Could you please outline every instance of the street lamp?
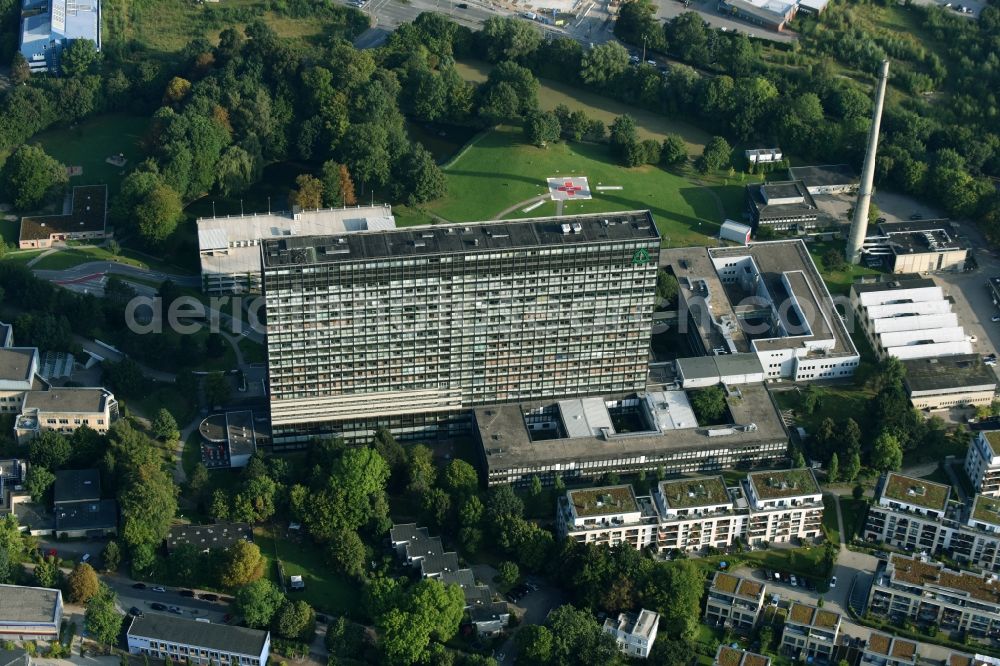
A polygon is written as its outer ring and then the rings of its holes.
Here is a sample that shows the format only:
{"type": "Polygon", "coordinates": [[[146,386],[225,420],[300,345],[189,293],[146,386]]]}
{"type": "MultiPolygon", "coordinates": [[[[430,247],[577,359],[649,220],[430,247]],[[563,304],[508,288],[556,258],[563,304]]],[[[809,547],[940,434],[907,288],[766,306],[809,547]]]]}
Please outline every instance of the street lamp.
{"type": "Polygon", "coordinates": [[[643,53],[642,62],[645,63],[646,61],[646,51],[647,35],[643,34],[643,53]]]}

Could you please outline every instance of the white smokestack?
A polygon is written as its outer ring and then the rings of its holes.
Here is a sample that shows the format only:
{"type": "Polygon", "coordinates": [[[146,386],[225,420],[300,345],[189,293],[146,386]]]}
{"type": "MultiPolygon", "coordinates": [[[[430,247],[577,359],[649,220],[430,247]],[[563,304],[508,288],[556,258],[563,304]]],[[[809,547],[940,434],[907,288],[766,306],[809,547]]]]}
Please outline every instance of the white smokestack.
{"type": "Polygon", "coordinates": [[[869,135],[867,151],[862,172],[858,197],[854,210],[854,214],[848,243],[846,249],[846,260],[852,264],[860,263],[862,246],[867,233],[868,218],[873,187],[876,154],[889,67],[889,61],[885,59],[882,63],[869,135]]]}

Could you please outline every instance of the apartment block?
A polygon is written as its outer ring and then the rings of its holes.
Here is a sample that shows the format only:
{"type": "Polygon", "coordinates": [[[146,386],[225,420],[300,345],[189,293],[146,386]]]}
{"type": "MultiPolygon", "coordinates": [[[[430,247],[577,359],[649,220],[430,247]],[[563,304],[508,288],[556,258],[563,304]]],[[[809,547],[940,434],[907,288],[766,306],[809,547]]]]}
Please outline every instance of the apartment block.
{"type": "Polygon", "coordinates": [[[158,613],[148,613],[142,616],[132,617],[127,632],[128,653],[147,656],[156,659],[170,660],[174,663],[189,663],[201,665],[226,664],[233,666],[266,666],[270,651],[270,633],[249,628],[191,620],[158,613]]]}
{"type": "Polygon", "coordinates": [[[978,431],[967,451],[964,468],[976,491],[987,496],[1000,497],[1000,430],[978,431]]]}
{"type": "Polygon", "coordinates": [[[766,471],[750,473],[742,484],[751,509],[746,536],[748,542],[752,544],[789,542],[794,539],[805,539],[816,538],[820,535],[823,510],[822,494],[811,469],[799,469],[766,471]]]}
{"type": "Polygon", "coordinates": [[[400,436],[423,437],[436,435],[442,427],[469,428],[462,412],[481,405],[638,391],[645,389],[660,239],[649,211],[627,212],[402,229],[349,234],[269,239],[262,241],[263,286],[268,316],[268,367],[274,448],[305,446],[312,437],[330,435],[367,440],[377,426],[390,425],[400,436]]]}
{"type": "Polygon", "coordinates": [[[638,614],[632,613],[621,613],[615,618],[606,618],[603,627],[604,632],[614,637],[620,651],[624,654],[635,659],[643,659],[648,658],[657,636],[659,617],[658,613],[643,609],[638,614]]]}
{"type": "Polygon", "coordinates": [[[748,632],[754,628],[764,603],[765,586],[754,581],[722,572],[716,572],[707,595],[704,619],[709,626],[730,628],[737,631],[748,632]]]}
{"type": "Polygon", "coordinates": [[[569,491],[559,500],[556,513],[557,534],[584,543],[610,545],[626,543],[637,549],[651,546],[662,552],[677,550],[695,552],[710,547],[723,549],[731,546],[738,540],[757,545],[765,543],[811,539],[819,536],[823,507],[818,487],[810,470],[798,469],[750,473],[742,484],[728,489],[721,477],[700,477],[660,482],[650,495],[637,496],[631,486],[623,485],[569,491]],[[760,487],[767,498],[750,500],[749,488],[760,487]],[[784,483],[784,492],[778,489],[784,483]]]}
{"type": "Polygon", "coordinates": [[[886,634],[873,631],[868,639],[862,652],[860,666],[915,666],[919,657],[918,652],[918,645],[914,642],[886,634]]]}
{"type": "Polygon", "coordinates": [[[781,652],[793,658],[812,663],[816,662],[825,663],[831,660],[835,649],[842,618],[840,614],[798,602],[792,602],[783,629],[780,648],[781,652]]]}
{"type": "Polygon", "coordinates": [[[951,500],[951,487],[894,473],[888,473],[882,477],[876,487],[875,501],[869,508],[863,534],[866,540],[885,543],[895,548],[945,555],[957,562],[1000,574],[1000,499],[984,495],[975,495],[965,504],[951,500]]]}
{"type": "Polygon", "coordinates": [[[759,654],[731,647],[727,645],[720,645],[713,662],[713,666],[770,666],[771,662],[770,658],[759,654]]]}
{"type": "Polygon", "coordinates": [[[569,537],[580,543],[613,546],[624,542],[639,551],[655,542],[657,533],[658,517],[650,497],[637,498],[631,485],[615,486],[581,490],[570,490],[560,499],[557,519],[558,531],[562,538],[569,537]]]}
{"type": "Polygon", "coordinates": [[[1000,631],[1000,585],[995,574],[989,573],[977,574],[949,569],[942,563],[933,561],[924,555],[913,557],[892,554],[888,562],[879,565],[869,594],[868,612],[875,616],[890,618],[906,618],[923,628],[935,625],[944,632],[951,633],[964,631],[976,636],[993,636],[1000,631]]]}

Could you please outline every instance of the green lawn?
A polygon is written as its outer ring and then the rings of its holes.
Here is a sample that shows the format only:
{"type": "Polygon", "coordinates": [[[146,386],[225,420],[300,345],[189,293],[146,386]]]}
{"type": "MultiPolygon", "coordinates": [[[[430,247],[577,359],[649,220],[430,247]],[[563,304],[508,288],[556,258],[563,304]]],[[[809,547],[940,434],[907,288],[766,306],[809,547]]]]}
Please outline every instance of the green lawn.
{"type": "Polygon", "coordinates": [[[26,264],[30,261],[44,252],[44,250],[27,250],[23,251],[9,252],[4,256],[3,261],[8,262],[22,264],[26,264]]]}
{"type": "MultiPolygon", "coordinates": [[[[35,264],[32,268],[50,270],[64,270],[85,263],[96,261],[110,261],[143,269],[155,270],[167,273],[178,274],[186,274],[190,272],[184,267],[169,263],[128,248],[123,248],[119,255],[113,255],[106,247],[88,245],[86,246],[69,246],[45,257],[35,264]]],[[[16,255],[8,255],[13,260],[22,257],[20,253],[16,255]]]]}
{"type": "Polygon", "coordinates": [[[866,518],[868,505],[866,501],[862,500],[856,500],[851,497],[843,496],[839,498],[842,516],[845,532],[845,540],[849,543],[852,539],[860,534],[863,528],[863,524],[866,518]]]}
{"type": "MultiPolygon", "coordinates": [[[[455,222],[468,222],[492,219],[511,206],[547,192],[546,178],[556,176],[587,175],[594,197],[591,201],[569,202],[564,208],[564,214],[608,212],[618,210],[650,209],[661,232],[672,246],[704,244],[718,229],[722,213],[710,189],[693,184],[683,177],[653,166],[626,169],[615,164],[607,146],[587,143],[558,143],[543,149],[522,143],[521,130],[505,127],[484,136],[445,168],[449,194],[419,210],[403,207],[393,208],[400,225],[432,222],[434,216],[455,222]],[[595,188],[601,184],[625,188],[617,191],[599,191],[595,188]]],[[[526,213],[519,206],[505,216],[511,218],[555,214],[555,204],[548,202],[542,206],[526,213]]]]}
{"type": "Polygon", "coordinates": [[[181,460],[183,469],[186,476],[190,477],[198,463],[201,462],[201,443],[202,439],[198,430],[193,430],[186,440],[183,447],[181,460]]]}
{"type": "Polygon", "coordinates": [[[302,598],[319,611],[328,613],[345,614],[357,617],[360,611],[360,591],[357,583],[331,573],[329,565],[324,561],[321,548],[309,542],[307,537],[302,537],[303,541],[299,542],[285,538],[275,538],[264,529],[257,527],[254,532],[255,541],[260,547],[262,553],[268,560],[268,570],[271,575],[277,576],[274,563],[276,555],[280,559],[286,579],[293,575],[302,575],[306,588],[300,592],[288,592],[291,598],[302,598]]]}
{"type": "MultiPolygon", "coordinates": [[[[589,117],[601,120],[608,126],[618,116],[628,114],[635,120],[640,139],[654,138],[661,141],[667,133],[679,134],[685,141],[691,154],[699,154],[710,137],[709,133],[683,120],[638,108],[582,88],[542,78],[540,84],[538,97],[539,107],[543,110],[552,110],[562,103],[572,110],[583,110],[589,117]]],[[[485,81],[492,66],[480,61],[464,61],[456,64],[457,71],[464,79],[477,83],[485,81]]]]}
{"type": "Polygon", "coordinates": [[[837,500],[824,494],[823,498],[824,508],[824,512],[822,520],[822,527],[828,541],[839,545],[841,536],[837,519],[837,513],[835,504],[837,500]]]}
{"type": "Polygon", "coordinates": [[[849,293],[851,285],[861,276],[873,277],[881,275],[880,271],[860,265],[856,266],[847,266],[840,270],[829,270],[824,259],[825,255],[832,250],[843,254],[844,240],[834,241],[810,242],[807,246],[830,292],[834,295],[841,294],[845,295],[849,293]]]}
{"type": "Polygon", "coordinates": [[[36,135],[31,141],[40,143],[47,153],[67,166],[83,166],[83,174],[70,178],[69,185],[108,184],[110,196],[117,192],[123,173],[131,169],[142,156],[140,143],[149,126],[149,118],[122,114],[106,114],[92,118],[72,127],[50,130],[36,135]],[[129,161],[123,169],[105,162],[106,158],[122,152],[129,161]]]}
{"type": "Polygon", "coordinates": [[[173,384],[167,383],[153,382],[151,388],[141,397],[127,401],[129,408],[134,412],[151,420],[160,408],[166,408],[173,416],[181,429],[197,415],[197,405],[195,401],[195,397],[186,395],[177,389],[173,384]]]}
{"type": "Polygon", "coordinates": [[[811,414],[806,414],[800,409],[801,401],[798,390],[777,391],[772,393],[780,409],[794,409],[796,423],[811,433],[815,433],[823,419],[830,417],[838,424],[847,418],[853,418],[864,431],[868,403],[875,395],[869,390],[852,386],[823,386],[813,385],[820,397],[816,410],[811,414]]]}
{"type": "Polygon", "coordinates": [[[824,548],[820,546],[814,546],[807,548],[798,548],[792,549],[780,548],[772,548],[765,550],[759,550],[744,554],[742,557],[748,562],[765,568],[788,572],[814,579],[825,579],[830,573],[824,563],[824,548]]]}

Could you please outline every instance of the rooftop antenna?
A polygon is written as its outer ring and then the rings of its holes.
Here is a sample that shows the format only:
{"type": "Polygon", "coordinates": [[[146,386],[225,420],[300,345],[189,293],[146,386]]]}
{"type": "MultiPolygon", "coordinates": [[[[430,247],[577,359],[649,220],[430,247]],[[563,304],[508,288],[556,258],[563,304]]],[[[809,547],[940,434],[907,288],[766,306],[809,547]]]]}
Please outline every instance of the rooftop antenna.
{"type": "Polygon", "coordinates": [[[215,201],[213,199],[212,203],[213,217],[216,217],[215,201]]]}
{"type": "Polygon", "coordinates": [[[847,261],[852,264],[859,264],[861,260],[863,242],[867,234],[868,217],[873,189],[873,182],[875,167],[875,161],[882,113],[889,68],[889,60],[884,60],[881,66],[867,148],[857,200],[854,209],[854,214],[848,244],[845,252],[847,261]]]}
{"type": "Polygon", "coordinates": [[[267,197],[268,205],[268,214],[272,213],[271,212],[271,197],[269,196],[267,197]]]}
{"type": "Polygon", "coordinates": [[[244,200],[240,199],[241,212],[241,216],[244,216],[243,201],[244,200]]]}

